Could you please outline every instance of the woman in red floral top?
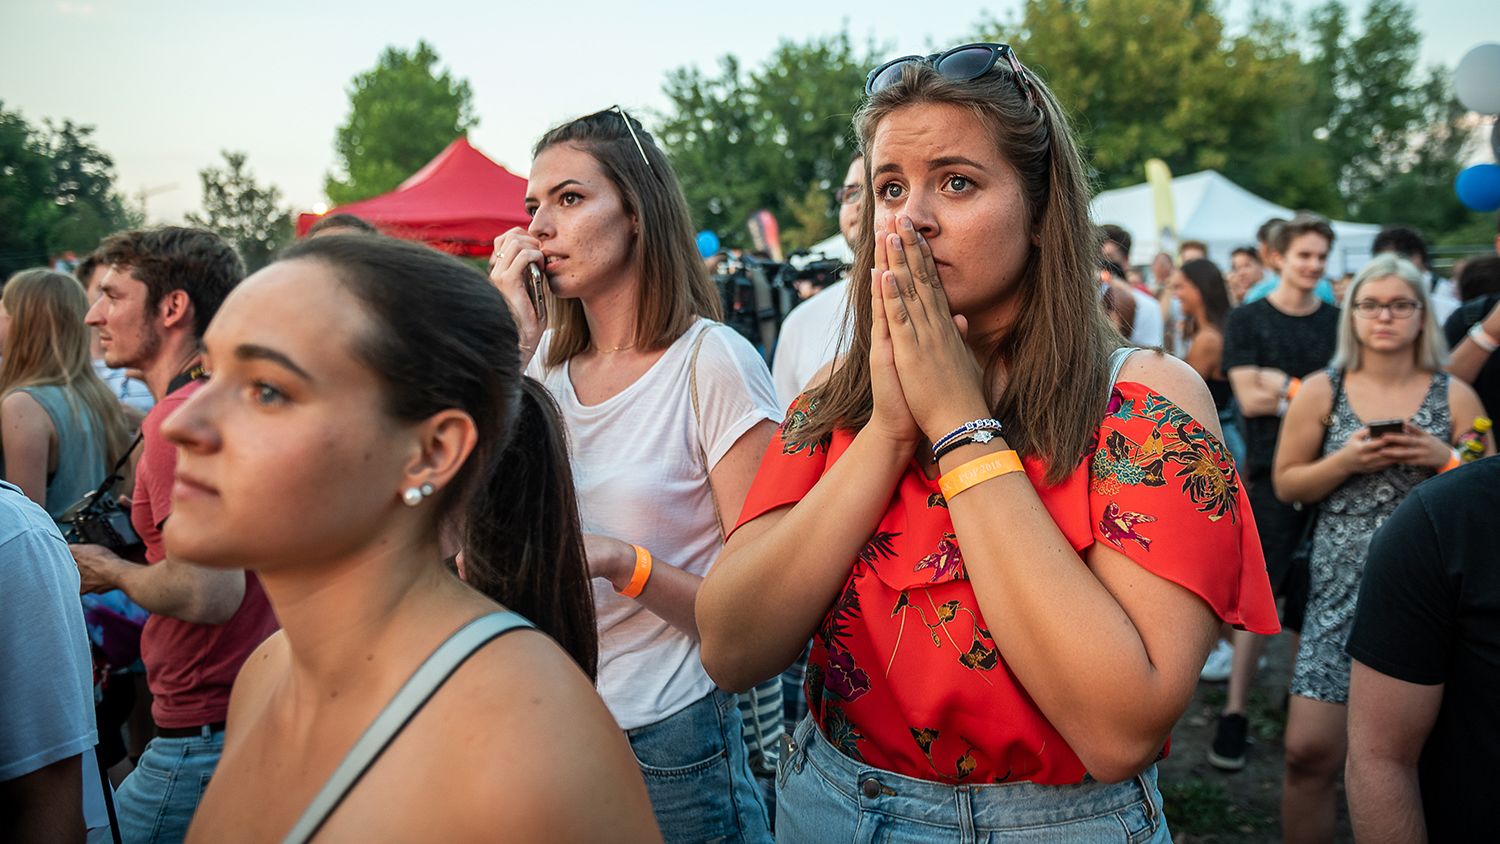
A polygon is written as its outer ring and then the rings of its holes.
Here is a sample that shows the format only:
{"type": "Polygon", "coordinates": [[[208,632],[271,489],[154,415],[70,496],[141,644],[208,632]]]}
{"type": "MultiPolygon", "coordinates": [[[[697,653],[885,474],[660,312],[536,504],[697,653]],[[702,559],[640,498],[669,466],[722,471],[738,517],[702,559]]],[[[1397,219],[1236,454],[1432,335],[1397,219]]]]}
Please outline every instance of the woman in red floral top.
{"type": "Polygon", "coordinates": [[[1094,277],[1098,249],[1079,158],[1065,119],[1050,91],[1002,45],[967,45],[939,55],[901,59],[872,71],[856,126],[867,159],[866,216],[851,291],[856,327],[848,355],[792,406],[763,463],[732,538],[698,596],[703,663],[721,687],[744,688],[779,671],[812,639],[806,690],[811,710],[779,772],[778,841],[988,840],[986,836],[1058,836],[1071,841],[1169,840],[1154,776],[1171,728],[1186,706],[1221,621],[1265,634],[1278,629],[1266,572],[1240,478],[1221,440],[1213,401],[1200,377],[1180,361],[1154,353],[1129,354],[1099,308],[1094,277]]]}

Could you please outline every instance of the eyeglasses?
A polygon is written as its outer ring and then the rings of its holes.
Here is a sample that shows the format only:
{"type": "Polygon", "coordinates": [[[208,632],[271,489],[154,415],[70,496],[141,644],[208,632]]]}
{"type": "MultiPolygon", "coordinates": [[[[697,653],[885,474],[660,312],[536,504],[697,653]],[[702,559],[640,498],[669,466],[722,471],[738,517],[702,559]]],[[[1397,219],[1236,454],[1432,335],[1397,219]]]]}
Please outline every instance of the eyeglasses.
{"type": "Polygon", "coordinates": [[[837,203],[843,205],[848,205],[853,204],[860,199],[861,185],[855,184],[846,184],[834,189],[833,195],[837,203]]]}
{"type": "Polygon", "coordinates": [[[953,81],[972,81],[989,73],[1000,59],[1004,58],[1020,89],[1032,106],[1040,109],[1038,97],[1014,51],[1009,45],[994,43],[974,43],[953,48],[944,52],[931,54],[927,56],[911,55],[892,60],[875,68],[868,74],[865,89],[866,96],[872,96],[900,81],[903,66],[911,62],[929,65],[941,75],[953,81]]]}
{"type": "Polygon", "coordinates": [[[1407,299],[1403,299],[1388,303],[1381,303],[1371,300],[1361,300],[1353,303],[1353,310],[1357,316],[1368,319],[1375,318],[1383,311],[1388,311],[1394,319],[1404,319],[1412,317],[1422,306],[1420,302],[1407,299]]]}
{"type": "Polygon", "coordinates": [[[642,157],[648,169],[652,170],[651,164],[638,137],[633,128],[632,122],[630,117],[624,109],[618,105],[613,105],[604,111],[615,111],[620,115],[624,122],[630,136],[642,157]]]}

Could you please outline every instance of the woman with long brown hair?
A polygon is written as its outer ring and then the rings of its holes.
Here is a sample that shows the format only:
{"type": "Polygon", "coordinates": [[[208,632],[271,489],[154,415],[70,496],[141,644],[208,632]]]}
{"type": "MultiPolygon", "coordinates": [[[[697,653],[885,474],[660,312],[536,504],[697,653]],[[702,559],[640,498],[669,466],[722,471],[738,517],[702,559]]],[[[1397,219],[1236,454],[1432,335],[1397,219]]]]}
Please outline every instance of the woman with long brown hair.
{"type": "Polygon", "coordinates": [[[1003,45],[973,43],[939,54],[901,58],[872,70],[855,127],[866,157],[866,207],[854,275],[868,286],[850,295],[856,318],[852,346],[824,383],[800,397],[769,448],[723,559],[705,584],[698,606],[705,664],[722,687],[740,688],[779,671],[813,638],[806,688],[811,709],[781,764],[777,839],[790,842],[850,840],[854,830],[902,841],[1034,833],[1078,841],[1168,840],[1153,765],[1189,699],[1221,620],[1267,632],[1277,629],[1268,585],[1233,462],[1221,443],[1212,401],[1196,372],[1174,358],[1126,349],[1098,306],[1094,270],[1100,244],[1088,218],[1088,192],[1070,129],[1051,92],[1003,45]]]}
{"type": "Polygon", "coordinates": [[[687,205],[669,162],[640,124],[620,109],[609,109],[557,126],[537,143],[525,201],[533,222],[498,237],[491,277],[506,297],[519,329],[523,358],[557,401],[567,428],[599,624],[599,691],[627,736],[641,766],[663,834],[669,842],[769,841],[767,811],[751,773],[734,697],[716,688],[701,664],[694,612],[699,587],[722,548],[724,521],[738,514],[779,415],[767,367],[746,340],[717,322],[718,298],[695,246],[687,205]],[[528,285],[532,266],[546,274],[546,307],[538,311],[528,285]]]}
{"type": "Polygon", "coordinates": [[[130,447],[130,424],[121,405],[94,371],[89,354],[89,334],[83,320],[89,304],[81,284],[70,276],[44,269],[32,269],[12,275],[0,297],[0,441],[3,445],[4,477],[56,518],[103,481],[107,471],[130,447]]]}

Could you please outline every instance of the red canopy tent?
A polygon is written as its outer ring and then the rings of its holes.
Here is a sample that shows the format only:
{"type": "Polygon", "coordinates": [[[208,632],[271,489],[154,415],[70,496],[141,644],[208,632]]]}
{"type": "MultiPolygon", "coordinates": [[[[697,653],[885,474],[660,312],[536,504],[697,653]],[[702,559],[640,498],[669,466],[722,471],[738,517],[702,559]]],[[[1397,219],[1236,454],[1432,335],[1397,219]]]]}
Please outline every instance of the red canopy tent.
{"type": "MultiPolygon", "coordinates": [[[[491,253],[494,238],[514,226],[525,226],[530,222],[524,208],[526,180],[506,170],[460,137],[392,192],[332,209],[327,214],[348,213],[366,220],[391,236],[424,242],[452,254],[479,256],[491,253]]],[[[297,235],[302,238],[323,215],[302,213],[297,220],[297,235]]]]}

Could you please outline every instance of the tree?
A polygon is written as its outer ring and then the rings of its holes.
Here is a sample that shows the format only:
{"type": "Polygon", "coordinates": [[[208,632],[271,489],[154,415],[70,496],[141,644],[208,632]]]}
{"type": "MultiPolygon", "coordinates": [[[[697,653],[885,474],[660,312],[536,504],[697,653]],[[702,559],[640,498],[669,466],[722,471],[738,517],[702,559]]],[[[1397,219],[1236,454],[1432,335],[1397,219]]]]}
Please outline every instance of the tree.
{"type": "Polygon", "coordinates": [[[447,70],[437,73],[438,54],[423,40],[410,53],[388,46],[373,69],[354,77],[349,89],[350,113],[344,124],[338,129],[335,147],[340,178],[330,174],[325,181],[325,191],[331,203],[340,205],[388,192],[405,180],[458,137],[477,125],[468,81],[453,78],[447,70]]]}
{"type": "Polygon", "coordinates": [[[1045,79],[1074,119],[1101,188],[1140,183],[1147,158],[1161,158],[1177,173],[1212,168],[1234,177],[1232,163],[1247,150],[1266,149],[1276,136],[1280,93],[1296,63],[1292,56],[1269,52],[1246,36],[1229,36],[1214,7],[1202,2],[1165,4],[1147,0],[1026,0],[1018,20],[1010,23],[989,22],[981,35],[1015,45],[1020,59],[1045,79]]]}
{"type": "Polygon", "coordinates": [[[235,247],[250,273],[270,263],[279,249],[294,238],[291,211],[281,208],[281,193],[275,186],[260,187],[246,165],[247,156],[242,152],[222,151],[225,167],[205,167],[200,173],[203,191],[203,215],[187,214],[189,223],[217,232],[235,247]]]}
{"type": "Polygon", "coordinates": [[[68,251],[81,252],[93,249],[102,238],[116,230],[140,224],[140,216],[129,208],[115,188],[113,161],[90,140],[94,129],[64,120],[60,126],[48,121],[40,127],[29,124],[20,113],[9,111],[0,103],[0,196],[0,280],[19,269],[46,264],[51,256],[68,251]]]}
{"type": "Polygon", "coordinates": [[[846,33],[799,42],[783,41],[760,69],[746,74],[734,56],[722,57],[717,76],[707,76],[695,67],[672,70],[664,87],[673,109],[661,119],[657,133],[682,182],[697,225],[715,231],[727,245],[746,245],[745,221],[760,208],[770,209],[782,223],[782,241],[789,250],[808,246],[837,231],[837,217],[830,191],[841,181],[855,146],[849,121],[859,104],[865,74],[872,63],[873,48],[856,51],[846,33]]]}

